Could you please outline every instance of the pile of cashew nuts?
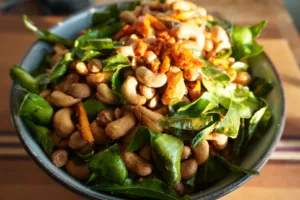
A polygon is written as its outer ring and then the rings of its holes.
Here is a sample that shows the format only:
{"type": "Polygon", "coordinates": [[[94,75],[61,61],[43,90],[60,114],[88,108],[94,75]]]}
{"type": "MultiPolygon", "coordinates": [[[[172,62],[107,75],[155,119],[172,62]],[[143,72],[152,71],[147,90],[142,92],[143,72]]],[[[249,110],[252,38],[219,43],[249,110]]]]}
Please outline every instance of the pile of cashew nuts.
{"type": "MultiPolygon", "coordinates": [[[[85,155],[93,151],[100,151],[112,140],[119,140],[121,156],[128,170],[140,177],[150,176],[154,168],[151,146],[145,146],[136,152],[124,152],[132,139],[136,129],[141,126],[145,126],[157,132],[168,132],[157,123],[162,118],[169,115],[168,105],[174,100],[181,100],[192,102],[199,98],[204,90],[201,86],[201,63],[190,56],[188,46],[192,45],[201,52],[201,56],[228,72],[232,81],[242,85],[248,85],[252,77],[246,72],[238,72],[228,69],[229,65],[235,62],[233,56],[223,60],[215,59],[216,55],[225,51],[231,47],[230,40],[225,30],[220,26],[213,26],[209,29],[205,25],[205,21],[213,21],[213,16],[207,14],[206,10],[188,1],[176,0],[166,0],[166,4],[162,4],[157,1],[144,1],[132,11],[122,11],[119,18],[128,24],[113,38],[119,41],[123,41],[125,45],[117,48],[116,52],[129,58],[131,66],[123,69],[121,73],[124,81],[120,89],[121,94],[126,101],[126,105],[122,104],[118,95],[112,90],[111,83],[113,71],[102,71],[102,59],[94,58],[84,62],[80,61],[73,61],[69,67],[69,72],[65,78],[54,87],[44,90],[40,95],[46,99],[57,108],[53,120],[54,130],[52,134],[53,144],[60,149],[52,153],[52,161],[58,167],[64,167],[73,176],[81,180],[87,180],[91,174],[86,163],[82,163],[72,159],[69,149],[80,154],[85,155]],[[92,98],[112,107],[99,113],[96,119],[89,124],[94,140],[94,144],[90,144],[85,141],[76,125],[76,114],[73,106],[88,98],[92,98]],[[192,67],[186,67],[190,62],[192,67]]],[[[203,164],[215,150],[224,150],[228,142],[228,136],[214,132],[206,137],[197,147],[185,143],[181,159],[181,180],[186,180],[194,176],[199,166],[203,164]]],[[[55,63],[69,50],[60,44],[53,46],[54,55],[51,63],[55,63]]],[[[175,189],[180,195],[185,192],[181,181],[175,189]]]]}

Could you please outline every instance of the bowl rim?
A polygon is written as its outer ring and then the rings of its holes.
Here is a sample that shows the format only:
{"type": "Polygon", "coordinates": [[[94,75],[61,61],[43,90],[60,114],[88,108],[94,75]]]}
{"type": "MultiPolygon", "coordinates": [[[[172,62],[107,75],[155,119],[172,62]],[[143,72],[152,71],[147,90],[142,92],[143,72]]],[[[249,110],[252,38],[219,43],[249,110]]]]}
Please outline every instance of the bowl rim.
{"type": "MultiPolygon", "coordinates": [[[[34,153],[36,151],[28,144],[28,138],[24,136],[22,132],[17,125],[16,119],[18,116],[14,114],[14,109],[12,104],[12,100],[14,91],[14,82],[11,83],[9,98],[10,104],[10,117],[14,127],[20,140],[26,151],[37,165],[50,177],[54,180],[73,192],[84,197],[94,198],[98,199],[99,197],[103,198],[107,198],[107,195],[111,198],[124,199],[124,198],[115,197],[110,194],[106,194],[104,194],[98,191],[96,193],[92,192],[86,188],[82,189],[71,182],[69,182],[62,177],[50,170],[49,168],[38,155],[34,153]]],[[[283,86],[282,82],[278,73],[273,63],[270,59],[268,55],[263,50],[262,54],[266,59],[273,73],[278,84],[281,95],[282,109],[281,117],[280,122],[280,127],[278,130],[276,135],[269,146],[261,157],[250,169],[256,170],[260,170],[265,164],[268,160],[271,154],[275,149],[277,144],[282,136],[285,125],[286,117],[286,104],[283,86]]],[[[221,189],[212,193],[211,193],[199,198],[202,199],[216,199],[221,197],[237,189],[247,181],[253,177],[253,175],[247,174],[239,177],[236,181],[225,186],[221,189]]],[[[94,6],[75,13],[69,16],[58,22],[50,28],[48,29],[50,32],[56,28],[59,24],[69,20],[76,16],[84,13],[89,12],[94,9],[108,6],[114,4],[118,5],[124,3],[133,1],[125,1],[123,2],[118,2],[112,3],[102,4],[98,6],[94,6]]],[[[38,39],[31,44],[24,55],[19,63],[22,66],[30,51],[37,43],[42,41],[38,39]]],[[[191,195],[196,195],[200,192],[191,195]]],[[[87,187],[86,186],[82,184],[83,187],[87,187]]]]}

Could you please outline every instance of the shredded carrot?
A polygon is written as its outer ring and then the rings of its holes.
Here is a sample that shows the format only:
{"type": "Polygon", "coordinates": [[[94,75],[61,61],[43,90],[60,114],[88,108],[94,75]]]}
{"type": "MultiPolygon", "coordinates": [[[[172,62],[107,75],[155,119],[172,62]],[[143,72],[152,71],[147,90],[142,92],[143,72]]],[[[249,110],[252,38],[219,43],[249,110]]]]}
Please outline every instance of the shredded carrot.
{"type": "Polygon", "coordinates": [[[132,26],[128,24],[124,26],[117,34],[113,36],[113,40],[118,40],[123,37],[126,36],[127,36],[131,35],[134,31],[134,30],[133,26],[132,26]]]}
{"type": "Polygon", "coordinates": [[[173,72],[171,70],[166,74],[168,78],[167,82],[167,86],[165,90],[161,100],[164,105],[169,105],[172,100],[180,99],[184,96],[186,89],[185,83],[184,82],[183,75],[182,71],[173,72]]]}
{"type": "Polygon", "coordinates": [[[158,59],[154,61],[150,63],[149,63],[151,71],[155,73],[157,73],[159,69],[161,64],[159,60],[158,59]]]}
{"type": "Polygon", "coordinates": [[[190,19],[194,18],[195,14],[196,15],[195,11],[180,11],[182,12],[178,12],[171,15],[172,18],[185,22],[189,21],[190,19]]]}
{"type": "Polygon", "coordinates": [[[169,71],[171,61],[169,56],[168,55],[164,55],[162,58],[162,64],[161,64],[159,72],[162,73],[167,73],[165,72],[169,71]]]}
{"type": "Polygon", "coordinates": [[[168,29],[165,24],[155,17],[149,14],[146,14],[146,18],[148,18],[151,24],[156,30],[161,31],[167,31],[168,29]]]}
{"type": "Polygon", "coordinates": [[[138,39],[136,42],[136,46],[134,50],[136,56],[144,56],[144,55],[147,50],[149,46],[148,44],[141,39],[138,39]]]}
{"type": "Polygon", "coordinates": [[[76,113],[78,117],[79,125],[79,129],[81,133],[83,138],[87,143],[92,144],[94,143],[94,138],[92,134],[88,119],[85,109],[83,106],[82,102],[80,102],[76,104],[76,113]]]}
{"type": "Polygon", "coordinates": [[[138,18],[135,23],[134,26],[137,32],[138,33],[144,37],[146,37],[150,35],[153,35],[154,31],[152,27],[151,28],[151,23],[149,19],[150,18],[144,17],[146,16],[142,16],[138,18]]]}

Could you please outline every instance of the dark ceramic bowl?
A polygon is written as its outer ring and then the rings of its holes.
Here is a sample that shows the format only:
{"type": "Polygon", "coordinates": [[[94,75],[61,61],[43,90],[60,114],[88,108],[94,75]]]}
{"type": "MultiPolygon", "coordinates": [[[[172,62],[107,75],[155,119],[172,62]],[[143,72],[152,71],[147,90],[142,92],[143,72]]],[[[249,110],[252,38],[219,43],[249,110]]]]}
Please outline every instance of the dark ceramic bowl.
{"type": "MultiPolygon", "coordinates": [[[[271,79],[275,87],[268,96],[267,100],[273,113],[273,118],[272,123],[269,129],[260,140],[253,142],[249,146],[247,152],[244,156],[241,165],[243,167],[258,170],[266,163],[280,138],[283,130],[285,119],[285,110],[284,95],[282,85],[278,75],[273,65],[264,52],[262,54],[251,59],[250,61],[252,72],[255,76],[271,79]]],[[[33,159],[47,174],[58,182],[71,190],[88,198],[110,200],[115,199],[123,199],[106,193],[97,192],[90,189],[72,177],[63,170],[54,166],[51,161],[35,141],[21,118],[17,115],[19,108],[25,94],[12,85],[10,99],[11,114],[14,125],[20,139],[28,153],[33,159]]],[[[81,12],[70,17],[56,26],[50,29],[50,31],[60,36],[67,38],[74,38],[79,31],[91,26],[91,16],[94,11],[101,11],[108,6],[102,6],[81,12]]],[[[215,199],[225,195],[239,187],[252,177],[251,175],[232,174],[221,180],[206,190],[191,195],[193,199],[215,199]]],[[[44,53],[51,50],[50,45],[44,42],[36,41],[31,47],[21,61],[20,65],[27,70],[31,71],[35,69],[43,57],[44,53]]]]}

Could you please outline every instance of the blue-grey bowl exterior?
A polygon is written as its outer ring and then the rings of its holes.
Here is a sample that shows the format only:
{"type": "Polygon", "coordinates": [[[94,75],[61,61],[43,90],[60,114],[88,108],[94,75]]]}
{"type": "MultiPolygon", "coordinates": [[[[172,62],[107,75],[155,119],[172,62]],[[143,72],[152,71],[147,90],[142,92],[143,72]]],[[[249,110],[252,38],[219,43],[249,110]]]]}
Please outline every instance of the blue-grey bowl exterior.
{"type": "MultiPolygon", "coordinates": [[[[268,96],[267,100],[273,113],[272,122],[269,129],[260,140],[250,143],[246,153],[241,162],[241,166],[255,170],[261,169],[275,149],[277,143],[280,139],[282,134],[285,122],[285,103],[283,87],[278,74],[270,60],[264,52],[262,54],[250,59],[250,70],[253,75],[264,78],[268,78],[272,81],[274,88],[268,96]]],[[[52,178],[69,189],[85,197],[94,199],[117,200],[126,199],[124,198],[116,197],[110,194],[93,191],[83,184],[69,175],[68,173],[61,169],[54,166],[49,158],[35,141],[23,121],[17,114],[25,93],[17,89],[16,85],[12,85],[10,95],[10,107],[12,120],[21,142],[28,153],[39,166],[52,178]]],[[[77,33],[81,30],[92,26],[91,17],[93,12],[104,10],[108,5],[83,11],[70,17],[54,26],[50,31],[60,36],[72,39],[76,37],[77,33]]],[[[191,195],[193,199],[202,200],[215,199],[219,198],[236,189],[252,177],[252,175],[240,174],[232,173],[231,175],[219,181],[209,188],[200,192],[191,195]]],[[[36,41],[27,52],[20,63],[22,67],[29,71],[35,70],[42,58],[45,52],[51,51],[51,45],[41,41],[36,41]]]]}

